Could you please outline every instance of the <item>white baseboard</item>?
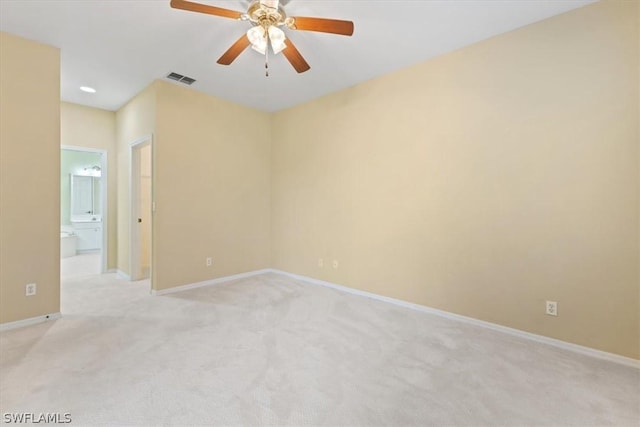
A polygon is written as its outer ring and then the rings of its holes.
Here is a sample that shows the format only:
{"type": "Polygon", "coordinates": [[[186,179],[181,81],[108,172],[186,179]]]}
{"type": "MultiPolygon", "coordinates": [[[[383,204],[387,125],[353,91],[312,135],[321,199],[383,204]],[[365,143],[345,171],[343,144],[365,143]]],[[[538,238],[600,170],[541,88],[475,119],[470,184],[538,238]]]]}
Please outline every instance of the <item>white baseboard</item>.
{"type": "Polygon", "coordinates": [[[62,317],[61,313],[58,312],[45,315],[29,318],[11,322],[7,322],[0,324],[0,331],[5,331],[20,328],[37,324],[52,320],[58,319],[62,317]]]}
{"type": "Polygon", "coordinates": [[[159,296],[182,291],[208,286],[224,283],[234,280],[246,278],[274,271],[270,269],[264,269],[228,276],[194,283],[161,290],[152,290],[151,295],[159,296]]]}
{"type": "Polygon", "coordinates": [[[615,363],[640,369],[640,360],[638,360],[607,352],[524,331],[477,319],[460,315],[429,307],[371,293],[366,291],[359,290],[309,277],[274,269],[270,269],[269,271],[309,283],[323,286],[393,304],[399,306],[470,324],[493,330],[537,342],[549,345],[566,350],[615,363]]]}
{"type": "Polygon", "coordinates": [[[129,274],[121,270],[117,269],[115,271],[118,278],[130,281],[131,280],[129,274]]]}

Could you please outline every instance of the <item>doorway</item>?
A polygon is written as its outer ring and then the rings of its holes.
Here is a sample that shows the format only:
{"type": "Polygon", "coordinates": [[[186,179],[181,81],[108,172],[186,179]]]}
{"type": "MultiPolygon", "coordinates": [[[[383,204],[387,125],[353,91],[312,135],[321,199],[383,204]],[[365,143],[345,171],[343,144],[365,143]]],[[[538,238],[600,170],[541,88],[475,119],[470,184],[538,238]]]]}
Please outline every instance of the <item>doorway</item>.
{"type": "Polygon", "coordinates": [[[68,146],[62,146],[60,175],[61,183],[61,221],[60,230],[61,276],[65,277],[92,274],[101,274],[107,271],[108,217],[107,206],[107,150],[68,146]]]}
{"type": "Polygon", "coordinates": [[[152,138],[149,136],[132,143],[130,149],[131,162],[130,179],[130,205],[131,209],[130,224],[130,280],[141,280],[151,278],[152,255],[153,203],[152,187],[153,165],[152,138]]]}

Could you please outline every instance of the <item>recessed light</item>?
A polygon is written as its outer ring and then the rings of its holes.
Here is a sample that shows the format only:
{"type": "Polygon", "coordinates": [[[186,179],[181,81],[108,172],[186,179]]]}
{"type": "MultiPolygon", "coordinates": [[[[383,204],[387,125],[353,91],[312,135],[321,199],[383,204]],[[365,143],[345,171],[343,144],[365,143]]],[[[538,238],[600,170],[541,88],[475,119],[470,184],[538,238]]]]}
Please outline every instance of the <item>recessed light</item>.
{"type": "Polygon", "coordinates": [[[93,88],[86,86],[81,86],[80,89],[81,90],[84,92],[91,93],[96,93],[96,90],[93,88]]]}

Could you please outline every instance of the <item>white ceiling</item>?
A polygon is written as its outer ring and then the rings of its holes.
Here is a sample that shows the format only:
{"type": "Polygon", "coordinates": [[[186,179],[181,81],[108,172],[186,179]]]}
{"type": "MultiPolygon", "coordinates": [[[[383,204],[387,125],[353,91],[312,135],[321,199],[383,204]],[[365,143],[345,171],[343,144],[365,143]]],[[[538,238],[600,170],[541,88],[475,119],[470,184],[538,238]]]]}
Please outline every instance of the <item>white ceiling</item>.
{"type": "MultiPolygon", "coordinates": [[[[288,37],[293,41],[312,68],[307,73],[297,74],[281,54],[270,59],[270,77],[264,77],[264,56],[248,48],[230,67],[216,64],[218,57],[249,28],[250,23],[169,8],[169,0],[0,0],[0,30],[61,48],[61,95],[63,100],[115,111],[155,79],[162,78],[172,71],[195,78],[193,89],[265,111],[277,111],[350,86],[476,42],[593,2],[588,0],[291,0],[282,2],[289,16],[310,16],[352,20],[356,24],[353,37],[319,33],[286,30],[288,37]],[[98,93],[89,96],[78,89],[84,85],[96,88],[98,93]]],[[[243,11],[248,7],[249,0],[201,0],[202,3],[243,11]]]]}

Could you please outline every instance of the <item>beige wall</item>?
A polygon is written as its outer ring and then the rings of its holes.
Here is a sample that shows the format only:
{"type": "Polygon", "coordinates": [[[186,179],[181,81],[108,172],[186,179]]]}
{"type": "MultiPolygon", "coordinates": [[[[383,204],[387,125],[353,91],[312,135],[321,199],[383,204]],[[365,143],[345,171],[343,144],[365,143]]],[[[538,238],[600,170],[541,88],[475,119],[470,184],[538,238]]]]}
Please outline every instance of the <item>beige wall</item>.
{"type": "Polygon", "coordinates": [[[546,20],[280,113],[273,119],[272,206],[273,267],[639,359],[638,200],[638,93],[637,3],[633,2],[603,2],[546,20]],[[544,315],[545,300],[559,301],[559,317],[544,315]],[[337,270],[330,266],[333,259],[340,261],[337,270]],[[324,268],[318,267],[318,258],[324,258],[324,268]]]}
{"type": "Polygon", "coordinates": [[[14,321],[59,312],[60,304],[60,77],[60,55],[58,49],[0,32],[0,319],[1,323],[14,321]],[[29,297],[24,296],[27,283],[37,283],[37,295],[29,297]]]}
{"type": "Polygon", "coordinates": [[[108,216],[105,221],[108,227],[108,269],[116,268],[117,250],[117,213],[116,209],[117,203],[117,178],[116,169],[117,160],[116,153],[116,116],[115,112],[69,103],[61,102],[61,144],[71,146],[106,150],[107,159],[108,216]]]}
{"type": "Polygon", "coordinates": [[[156,125],[156,83],[153,83],[116,112],[117,173],[117,269],[129,275],[130,215],[130,194],[129,183],[130,161],[130,144],[146,137],[153,135],[156,125]]]}
{"type": "Polygon", "coordinates": [[[269,267],[270,261],[270,115],[158,80],[116,113],[118,151],[118,269],[130,274],[129,258],[130,232],[129,167],[129,143],[153,133],[153,196],[158,208],[153,217],[152,287],[158,290],[269,267]],[[215,264],[208,268],[204,262],[207,257],[213,258],[215,264]]]}
{"type": "MultiPolygon", "coordinates": [[[[116,181],[117,235],[108,255],[121,271],[129,272],[129,143],[154,134],[154,197],[159,206],[154,218],[153,287],[159,290],[270,266],[639,359],[640,265],[639,100],[640,10],[635,2],[602,2],[524,28],[271,116],[164,82],[155,82],[115,114],[62,103],[62,137],[80,142],[91,129],[77,127],[89,116],[105,128],[115,119],[115,156],[108,158],[116,181]],[[559,301],[558,318],[543,315],[545,299],[559,301]],[[208,256],[214,259],[213,267],[204,266],[208,256]]],[[[58,50],[4,34],[0,38],[0,136],[1,170],[0,322],[59,311],[59,59],[58,50]],[[38,297],[24,298],[24,284],[38,282],[38,297]]]]}
{"type": "Polygon", "coordinates": [[[268,114],[234,104],[165,82],[157,82],[157,123],[155,143],[155,174],[154,189],[157,208],[154,219],[153,264],[154,287],[158,290],[269,267],[270,261],[270,118],[268,114]],[[213,257],[214,265],[208,268],[204,262],[207,257],[213,257]]]}

